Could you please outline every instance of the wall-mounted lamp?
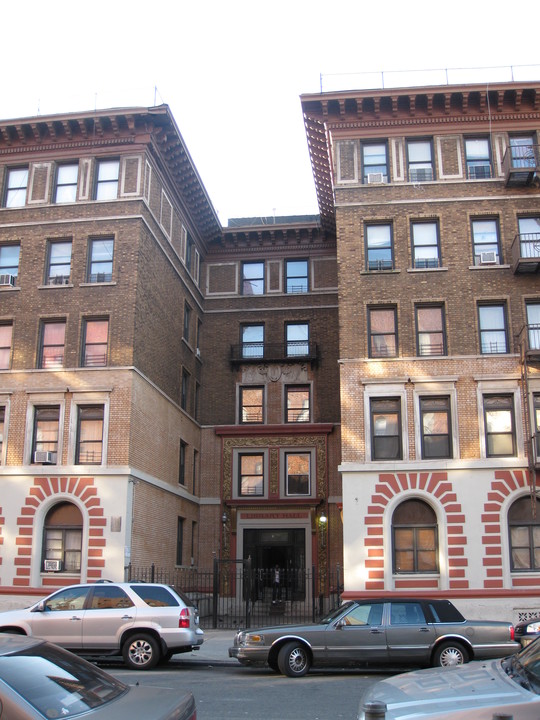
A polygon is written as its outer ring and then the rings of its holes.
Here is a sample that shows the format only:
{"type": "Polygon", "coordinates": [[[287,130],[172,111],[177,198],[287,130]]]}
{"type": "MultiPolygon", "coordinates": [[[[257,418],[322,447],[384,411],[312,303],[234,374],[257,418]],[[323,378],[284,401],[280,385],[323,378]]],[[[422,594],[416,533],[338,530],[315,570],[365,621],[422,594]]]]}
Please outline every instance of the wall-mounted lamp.
{"type": "Polygon", "coordinates": [[[326,525],[327,521],[327,517],[323,510],[319,516],[319,521],[321,525],[326,525]]]}
{"type": "Polygon", "coordinates": [[[227,512],[223,512],[221,519],[223,525],[225,525],[227,523],[228,517],[226,513],[227,512]]]}

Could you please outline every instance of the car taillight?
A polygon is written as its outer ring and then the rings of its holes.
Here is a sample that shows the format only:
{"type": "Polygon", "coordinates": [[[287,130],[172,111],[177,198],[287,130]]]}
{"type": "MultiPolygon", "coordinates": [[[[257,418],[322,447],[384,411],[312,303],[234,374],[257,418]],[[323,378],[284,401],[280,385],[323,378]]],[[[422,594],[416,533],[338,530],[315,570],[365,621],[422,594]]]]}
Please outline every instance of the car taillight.
{"type": "Polygon", "coordinates": [[[190,626],[190,616],[189,609],[187,608],[183,608],[180,613],[179,622],[179,628],[189,628],[190,626]]]}
{"type": "Polygon", "coordinates": [[[510,628],[510,639],[513,641],[515,638],[515,629],[513,625],[511,625],[510,628]]]}

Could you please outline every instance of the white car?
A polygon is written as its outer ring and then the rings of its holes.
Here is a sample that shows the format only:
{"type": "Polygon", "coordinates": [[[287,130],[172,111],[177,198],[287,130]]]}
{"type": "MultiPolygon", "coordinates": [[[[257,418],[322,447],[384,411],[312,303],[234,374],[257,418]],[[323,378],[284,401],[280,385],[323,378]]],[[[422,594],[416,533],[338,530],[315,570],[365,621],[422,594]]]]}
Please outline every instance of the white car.
{"type": "Polygon", "coordinates": [[[375,684],[365,693],[360,702],[358,720],[368,720],[375,717],[386,720],[489,720],[500,714],[518,720],[538,720],[540,716],[540,638],[519,652],[503,659],[486,661],[477,661],[463,665],[415,671],[398,675],[375,684]]]}
{"type": "Polygon", "coordinates": [[[135,582],[120,583],[101,582],[69,586],[54,593],[27,609],[0,612],[0,632],[40,637],[82,655],[122,655],[126,665],[132,669],[146,670],[154,667],[159,661],[168,661],[173,654],[198,650],[203,641],[204,632],[200,629],[198,611],[189,598],[167,585],[135,582]]]}

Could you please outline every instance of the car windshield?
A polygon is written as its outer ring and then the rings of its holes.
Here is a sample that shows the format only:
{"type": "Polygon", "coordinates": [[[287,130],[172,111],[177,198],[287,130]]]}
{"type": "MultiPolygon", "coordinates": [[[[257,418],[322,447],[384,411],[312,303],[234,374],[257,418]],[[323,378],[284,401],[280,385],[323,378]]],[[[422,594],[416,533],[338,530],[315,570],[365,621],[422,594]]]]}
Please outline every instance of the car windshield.
{"type": "Polygon", "coordinates": [[[128,691],[128,686],[86,662],[55,646],[42,644],[16,653],[0,656],[0,678],[46,718],[70,717],[104,705],[128,691]]]}
{"type": "Polygon", "coordinates": [[[356,603],[349,601],[344,603],[337,608],[334,609],[326,616],[320,621],[320,624],[329,624],[339,617],[345,612],[352,607],[356,603]]]}
{"type": "Polygon", "coordinates": [[[519,652],[503,661],[503,666],[507,674],[524,687],[540,695],[540,645],[539,638],[519,652]]]}

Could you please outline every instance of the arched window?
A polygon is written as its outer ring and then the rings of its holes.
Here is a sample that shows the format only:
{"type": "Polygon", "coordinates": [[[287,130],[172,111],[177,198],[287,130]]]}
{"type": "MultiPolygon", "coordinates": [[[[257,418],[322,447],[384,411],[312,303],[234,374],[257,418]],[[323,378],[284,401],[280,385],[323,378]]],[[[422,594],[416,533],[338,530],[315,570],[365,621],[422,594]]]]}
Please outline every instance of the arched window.
{"type": "Polygon", "coordinates": [[[393,573],[421,573],[438,572],[438,530],[435,512],[426,502],[417,499],[403,501],[395,510],[392,519],[393,559],[393,573]]]}
{"type": "Polygon", "coordinates": [[[62,502],[53,506],[46,515],[44,526],[43,557],[43,571],[62,571],[76,573],[81,571],[82,532],[83,520],[81,512],[74,504],[67,502],[62,502]]]}
{"type": "Polygon", "coordinates": [[[510,508],[508,514],[511,560],[511,570],[516,571],[523,571],[540,570],[540,500],[534,499],[536,512],[533,517],[533,503],[529,496],[524,496],[513,503],[510,508]]]}

